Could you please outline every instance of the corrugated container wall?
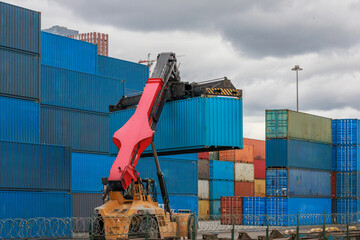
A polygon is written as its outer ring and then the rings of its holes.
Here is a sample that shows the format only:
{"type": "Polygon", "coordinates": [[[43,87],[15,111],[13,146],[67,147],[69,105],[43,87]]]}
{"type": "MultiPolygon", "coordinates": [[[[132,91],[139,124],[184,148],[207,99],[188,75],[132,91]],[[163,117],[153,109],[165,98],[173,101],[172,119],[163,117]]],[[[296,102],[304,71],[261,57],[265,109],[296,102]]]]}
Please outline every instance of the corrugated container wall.
{"type": "Polygon", "coordinates": [[[348,222],[353,223],[359,222],[358,221],[358,213],[360,210],[360,199],[347,198],[344,198],[340,199],[336,199],[336,210],[338,215],[337,216],[336,223],[340,224],[344,224],[348,222]]]}
{"type": "Polygon", "coordinates": [[[359,198],[360,196],[360,173],[351,172],[353,173],[345,172],[337,172],[336,175],[336,195],[337,197],[346,198],[359,198]]]}
{"type": "MultiPolygon", "coordinates": [[[[169,200],[172,211],[176,210],[183,211],[189,211],[192,213],[198,213],[198,197],[196,196],[176,195],[169,195],[169,200]]],[[[163,207],[163,201],[161,195],[158,195],[157,198],[158,202],[160,207],[163,207]]]]}
{"type": "Polygon", "coordinates": [[[50,105],[98,112],[109,113],[109,105],[115,105],[123,95],[123,88],[120,80],[101,77],[94,75],[58,68],[42,65],[41,70],[41,104],[50,105]]]}
{"type": "Polygon", "coordinates": [[[264,140],[260,140],[245,138],[243,138],[244,145],[253,145],[254,147],[254,159],[265,160],[265,142],[264,140]]]}
{"type": "Polygon", "coordinates": [[[235,162],[235,181],[242,181],[253,182],[254,180],[254,164],[243,163],[235,162]]]}
{"type": "MultiPolygon", "coordinates": [[[[163,110],[157,127],[157,131],[154,138],[155,145],[158,152],[167,152],[194,149],[204,149],[212,146],[221,147],[235,147],[242,148],[242,100],[238,99],[219,97],[206,98],[199,97],[171,102],[166,103],[163,110]]],[[[112,142],[112,137],[115,131],[122,127],[134,112],[134,109],[115,112],[110,115],[110,139],[111,145],[110,154],[117,154],[117,148],[112,142]]],[[[152,152],[150,146],[144,152],[152,152]]]]}
{"type": "Polygon", "coordinates": [[[243,225],[249,225],[262,226],[266,224],[265,217],[266,209],[265,211],[266,198],[256,197],[243,197],[243,225]]]}
{"type": "Polygon", "coordinates": [[[86,112],[79,110],[73,110],[41,105],[41,143],[50,144],[70,146],[73,151],[103,153],[108,153],[109,145],[108,138],[108,115],[106,114],[86,112]]]}
{"type": "Polygon", "coordinates": [[[234,184],[234,195],[236,196],[243,197],[247,197],[254,196],[254,182],[241,182],[235,181],[234,184]]]}
{"type": "Polygon", "coordinates": [[[109,175],[111,167],[115,159],[114,157],[110,157],[107,155],[92,154],[82,153],[72,153],[72,191],[75,192],[100,193],[103,191],[102,178],[107,178],[109,175]]]}
{"type": "Polygon", "coordinates": [[[49,33],[45,32],[41,32],[41,64],[80,72],[92,74],[96,74],[97,50],[97,46],[93,44],[82,41],[69,38],[62,36],[49,33]]]}
{"type": "Polygon", "coordinates": [[[271,139],[275,138],[290,139],[288,138],[327,143],[332,143],[332,119],[317,116],[289,110],[266,110],[266,138],[271,139]]]}
{"type": "Polygon", "coordinates": [[[209,180],[209,162],[208,160],[200,159],[198,161],[198,178],[201,179],[209,180]]]}
{"type": "Polygon", "coordinates": [[[0,36],[0,45],[11,48],[22,50],[28,52],[36,53],[40,53],[40,38],[41,18],[41,13],[16,6],[14,6],[0,1],[0,17],[1,15],[0,23],[1,27],[0,36]]]}
{"type": "Polygon", "coordinates": [[[0,107],[1,111],[0,124],[0,140],[5,141],[13,141],[33,143],[39,143],[40,139],[40,104],[30,101],[4,97],[0,97],[0,107]]]}
{"type": "Polygon", "coordinates": [[[208,219],[210,214],[210,209],[209,200],[199,200],[198,206],[199,210],[199,220],[206,219],[208,219]]]}
{"type": "Polygon", "coordinates": [[[253,163],[254,161],[254,146],[252,145],[243,145],[243,149],[234,150],[235,152],[235,159],[233,160],[246,163],[253,163]]]}
{"type": "Polygon", "coordinates": [[[230,225],[232,224],[241,225],[242,223],[243,202],[242,197],[222,197],[221,200],[221,224],[224,225],[230,225]]]}
{"type": "MultiPolygon", "coordinates": [[[[161,169],[164,175],[166,184],[167,190],[169,194],[184,195],[198,195],[198,175],[197,160],[193,161],[178,159],[172,159],[165,156],[159,157],[161,169]]],[[[150,157],[145,158],[141,158],[137,164],[136,168],[139,173],[141,178],[148,178],[153,179],[157,181],[158,178],[156,174],[156,167],[154,158],[150,157]]],[[[159,194],[160,192],[159,183],[157,186],[157,190],[159,194]]]]}
{"type": "Polygon", "coordinates": [[[334,169],[335,171],[350,172],[359,172],[360,170],[360,145],[355,145],[351,146],[347,145],[341,145],[339,146],[334,146],[333,149],[333,155],[334,169]]]}
{"type": "Polygon", "coordinates": [[[224,151],[219,151],[219,160],[224,161],[234,161],[235,159],[235,151],[233,150],[222,150],[224,151]]]}
{"type": "MultiPolygon", "coordinates": [[[[72,211],[71,194],[62,192],[38,192],[16,191],[0,191],[0,219],[14,219],[19,218],[23,219],[44,217],[42,218],[63,218],[61,219],[72,217],[72,211]]],[[[70,221],[44,221],[40,224],[30,224],[24,225],[18,224],[14,224],[14,221],[4,221],[0,230],[0,239],[7,238],[18,239],[33,238],[46,239],[50,236],[54,238],[68,238],[72,236],[72,225],[70,221]],[[12,228],[12,232],[8,230],[12,228]]]]}
{"type": "Polygon", "coordinates": [[[210,179],[227,180],[234,181],[234,163],[232,162],[227,162],[214,160],[210,160],[209,163],[209,167],[210,179]]]}
{"type": "Polygon", "coordinates": [[[199,199],[204,199],[208,200],[209,198],[209,181],[207,180],[198,180],[198,195],[199,199]]]}
{"type": "MultiPolygon", "coordinates": [[[[299,212],[299,225],[319,225],[324,223],[323,217],[305,217],[309,214],[330,214],[332,209],[331,204],[331,198],[291,198],[273,197],[271,198],[267,198],[266,205],[267,213],[269,217],[269,225],[276,226],[291,226],[297,224],[297,219],[296,217],[299,212]]],[[[326,218],[326,222],[327,224],[331,223],[332,219],[330,218],[326,218]]]]}
{"type": "Polygon", "coordinates": [[[331,172],[331,194],[332,198],[336,198],[336,172],[331,172]]]}
{"type": "MultiPolygon", "coordinates": [[[[22,98],[34,100],[39,100],[40,82],[40,59],[38,55],[21,52],[13,50],[5,49],[0,46],[0,94],[8,96],[9,95],[15,96],[19,98],[22,98]]],[[[0,35],[3,33],[0,31],[0,35]]]]}
{"type": "Polygon", "coordinates": [[[265,179],[266,175],[266,162],[267,161],[263,160],[254,159],[254,178],[257,179],[265,179]]]}
{"type": "Polygon", "coordinates": [[[356,119],[336,119],[332,121],[333,140],[333,144],[336,145],[356,145],[360,144],[360,120],[356,119]]]}
{"type": "Polygon", "coordinates": [[[210,212],[210,216],[212,216],[216,218],[214,219],[218,219],[221,214],[221,201],[219,200],[210,200],[209,203],[210,212]]]}
{"type": "Polygon", "coordinates": [[[125,81],[125,87],[129,90],[128,94],[137,93],[138,91],[142,91],[146,84],[146,82],[149,77],[149,70],[147,66],[127,61],[99,55],[97,62],[97,74],[101,76],[117,79],[125,81]]]}
{"type": "Polygon", "coordinates": [[[54,191],[71,191],[71,156],[70,149],[65,147],[48,145],[13,142],[6,142],[0,141],[0,189],[5,190],[17,190],[54,191]]]}
{"type": "Polygon", "coordinates": [[[219,160],[219,152],[217,151],[213,151],[211,152],[202,152],[198,153],[198,157],[199,159],[214,160],[219,160]]]}
{"type": "Polygon", "coordinates": [[[209,196],[210,200],[220,200],[222,196],[234,196],[234,182],[232,181],[211,180],[210,180],[209,183],[209,196]]]}
{"type": "Polygon", "coordinates": [[[255,179],[254,184],[254,195],[257,197],[265,197],[266,195],[266,180],[264,179],[255,179]]]}
{"type": "Polygon", "coordinates": [[[279,167],[298,168],[315,169],[331,171],[332,167],[332,148],[330,144],[326,144],[311,142],[296,140],[271,139],[266,141],[266,167],[279,167]]]}
{"type": "Polygon", "coordinates": [[[293,197],[331,197],[331,175],[329,171],[304,170],[302,169],[281,169],[266,169],[266,196],[280,196],[284,197],[288,196],[293,197]]]}

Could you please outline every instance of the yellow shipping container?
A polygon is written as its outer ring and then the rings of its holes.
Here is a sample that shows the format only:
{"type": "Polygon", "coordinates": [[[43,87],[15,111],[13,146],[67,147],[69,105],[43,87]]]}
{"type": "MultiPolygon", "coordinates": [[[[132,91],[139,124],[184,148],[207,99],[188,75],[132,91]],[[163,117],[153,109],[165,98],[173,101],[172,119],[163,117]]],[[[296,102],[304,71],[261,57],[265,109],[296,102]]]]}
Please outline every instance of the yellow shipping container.
{"type": "Polygon", "coordinates": [[[209,200],[199,200],[199,205],[198,203],[199,209],[199,218],[201,219],[205,219],[209,217],[209,200]]]}
{"type": "Polygon", "coordinates": [[[255,196],[258,197],[265,197],[266,191],[266,180],[264,179],[255,179],[254,182],[255,187],[254,185],[255,196]]]}

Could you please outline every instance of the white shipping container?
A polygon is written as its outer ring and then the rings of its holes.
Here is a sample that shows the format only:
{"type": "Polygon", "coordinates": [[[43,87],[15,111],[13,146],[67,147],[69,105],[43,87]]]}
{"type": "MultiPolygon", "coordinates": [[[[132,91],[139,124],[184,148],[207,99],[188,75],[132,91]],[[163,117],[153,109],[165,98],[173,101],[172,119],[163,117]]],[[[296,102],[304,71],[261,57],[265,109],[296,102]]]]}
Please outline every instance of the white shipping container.
{"type": "Polygon", "coordinates": [[[254,164],[242,163],[235,163],[235,181],[244,181],[253,182],[254,180],[254,164]]]}
{"type": "Polygon", "coordinates": [[[207,180],[198,180],[198,195],[199,199],[209,199],[209,181],[207,180]]]}

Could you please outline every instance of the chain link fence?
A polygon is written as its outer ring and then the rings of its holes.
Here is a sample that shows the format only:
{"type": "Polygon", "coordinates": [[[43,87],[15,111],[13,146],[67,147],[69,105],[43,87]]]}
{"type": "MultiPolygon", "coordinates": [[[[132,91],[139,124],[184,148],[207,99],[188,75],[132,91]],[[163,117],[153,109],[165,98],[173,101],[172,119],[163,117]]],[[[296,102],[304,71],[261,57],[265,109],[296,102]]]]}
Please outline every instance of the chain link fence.
{"type": "Polygon", "coordinates": [[[0,219],[0,239],[98,239],[133,239],[137,238],[144,239],[161,239],[173,236],[179,236],[190,239],[201,239],[203,234],[207,235],[212,234],[220,238],[229,238],[233,239],[238,238],[238,234],[245,234],[252,239],[257,239],[261,237],[268,239],[272,237],[270,233],[276,230],[280,232],[281,236],[286,237],[297,236],[301,237],[310,235],[323,234],[323,240],[326,233],[328,237],[332,235],[348,237],[358,233],[360,239],[360,212],[353,214],[301,214],[276,216],[266,215],[234,215],[210,216],[201,218],[191,215],[184,215],[180,218],[173,214],[173,219],[167,218],[163,215],[140,215],[116,217],[112,218],[89,217],[79,218],[43,218],[21,219],[0,219]]]}

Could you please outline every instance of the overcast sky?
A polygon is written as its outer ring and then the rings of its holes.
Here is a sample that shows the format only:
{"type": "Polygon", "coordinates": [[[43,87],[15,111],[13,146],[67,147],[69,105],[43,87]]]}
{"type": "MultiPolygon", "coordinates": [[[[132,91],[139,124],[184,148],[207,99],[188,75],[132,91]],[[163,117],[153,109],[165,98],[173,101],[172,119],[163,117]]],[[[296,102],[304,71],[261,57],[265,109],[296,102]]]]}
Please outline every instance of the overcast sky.
{"type": "Polygon", "coordinates": [[[140,59],[145,59],[150,52],[154,59],[159,52],[171,51],[184,56],[179,58],[182,80],[187,81],[201,81],[226,76],[239,88],[243,90],[244,120],[244,137],[265,139],[265,109],[275,109],[279,108],[296,109],[296,95],[295,72],[290,70],[296,64],[305,69],[299,73],[299,103],[301,111],[333,118],[360,118],[360,1],[322,0],[315,1],[307,0],[297,1],[279,0],[275,1],[237,0],[216,0],[206,1],[176,0],[172,1],[164,0],[126,0],[4,0],[10,3],[42,12],[42,28],[48,28],[54,25],[59,25],[85,32],[95,31],[109,34],[109,56],[137,62],[140,59]]]}

